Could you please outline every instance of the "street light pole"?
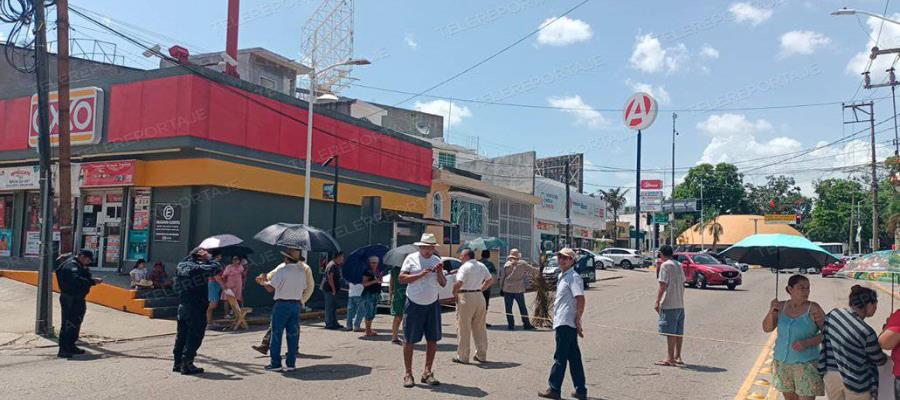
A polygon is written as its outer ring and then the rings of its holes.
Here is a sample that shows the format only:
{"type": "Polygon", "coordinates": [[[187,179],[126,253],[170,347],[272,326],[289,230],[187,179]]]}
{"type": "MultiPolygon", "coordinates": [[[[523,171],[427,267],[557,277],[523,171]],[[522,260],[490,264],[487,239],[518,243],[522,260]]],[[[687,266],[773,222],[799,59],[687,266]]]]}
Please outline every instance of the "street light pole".
{"type": "Polygon", "coordinates": [[[678,134],[675,127],[676,120],[678,116],[677,114],[673,112],[672,117],[672,122],[673,126],[672,133],[672,165],[671,176],[672,178],[671,183],[672,187],[670,195],[672,207],[670,214],[669,229],[670,227],[670,244],[674,249],[675,241],[674,223],[675,217],[675,201],[674,197],[675,183],[675,138],[678,134]]]}

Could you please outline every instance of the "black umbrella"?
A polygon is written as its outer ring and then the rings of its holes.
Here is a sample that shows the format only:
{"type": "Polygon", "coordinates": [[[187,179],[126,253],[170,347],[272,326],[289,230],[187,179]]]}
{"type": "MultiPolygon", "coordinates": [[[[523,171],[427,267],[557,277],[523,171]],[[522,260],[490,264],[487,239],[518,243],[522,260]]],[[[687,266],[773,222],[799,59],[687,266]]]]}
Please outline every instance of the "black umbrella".
{"type": "Polygon", "coordinates": [[[357,284],[362,283],[362,279],[364,272],[370,268],[368,259],[372,256],[379,257],[379,271],[383,273],[384,265],[380,260],[384,257],[388,250],[387,246],[377,244],[359,248],[352,252],[346,259],[341,269],[344,278],[347,282],[357,284]]]}
{"type": "Polygon", "coordinates": [[[234,245],[221,248],[217,250],[226,258],[233,256],[238,256],[242,258],[247,258],[247,256],[254,253],[252,249],[248,247],[239,245],[234,245]]]}
{"type": "Polygon", "coordinates": [[[302,224],[276,223],[265,228],[259,232],[254,237],[255,239],[268,244],[302,250],[333,253],[340,251],[340,247],[336,240],[329,234],[323,230],[302,224]]]}
{"type": "Polygon", "coordinates": [[[391,266],[402,266],[403,262],[408,255],[419,251],[418,247],[414,245],[409,244],[394,248],[388,251],[384,256],[383,261],[382,259],[383,264],[391,266]]]}

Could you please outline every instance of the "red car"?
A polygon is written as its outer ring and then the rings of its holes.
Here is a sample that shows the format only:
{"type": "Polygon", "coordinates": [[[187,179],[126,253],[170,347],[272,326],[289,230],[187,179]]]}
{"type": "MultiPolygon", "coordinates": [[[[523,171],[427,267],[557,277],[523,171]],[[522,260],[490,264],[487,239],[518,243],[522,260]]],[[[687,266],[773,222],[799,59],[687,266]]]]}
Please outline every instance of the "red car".
{"type": "Polygon", "coordinates": [[[707,253],[690,253],[686,252],[675,254],[675,259],[681,263],[687,284],[691,287],[697,287],[705,289],[708,286],[726,286],[729,290],[733,290],[738,286],[742,284],[742,277],[741,272],[737,269],[721,262],[707,253]]]}
{"type": "Polygon", "coordinates": [[[835,262],[827,265],[821,269],[821,275],[823,278],[835,275],[838,272],[846,265],[844,259],[835,262]]]}

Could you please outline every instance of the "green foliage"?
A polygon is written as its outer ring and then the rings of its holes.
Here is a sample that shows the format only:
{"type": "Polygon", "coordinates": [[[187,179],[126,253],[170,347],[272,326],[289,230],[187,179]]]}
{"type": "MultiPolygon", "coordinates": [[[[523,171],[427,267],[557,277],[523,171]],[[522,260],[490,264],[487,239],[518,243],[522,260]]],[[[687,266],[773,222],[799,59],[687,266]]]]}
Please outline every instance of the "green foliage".
{"type": "Polygon", "coordinates": [[[674,194],[675,199],[694,198],[701,199],[701,185],[703,193],[703,210],[710,210],[716,214],[727,214],[744,212],[745,206],[745,197],[743,177],[734,164],[720,163],[714,166],[710,164],[701,164],[690,169],[683,182],[676,186],[674,194]]]}

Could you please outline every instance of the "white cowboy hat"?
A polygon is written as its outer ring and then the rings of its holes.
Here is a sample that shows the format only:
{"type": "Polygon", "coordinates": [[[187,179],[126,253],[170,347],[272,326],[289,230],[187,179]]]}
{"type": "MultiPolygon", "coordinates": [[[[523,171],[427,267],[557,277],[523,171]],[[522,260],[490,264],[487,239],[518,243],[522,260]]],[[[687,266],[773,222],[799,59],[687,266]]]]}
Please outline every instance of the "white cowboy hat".
{"type": "Polygon", "coordinates": [[[424,247],[422,246],[429,247],[433,247],[438,246],[438,244],[434,234],[432,233],[423,233],[419,242],[414,243],[415,246],[424,247]]]}

